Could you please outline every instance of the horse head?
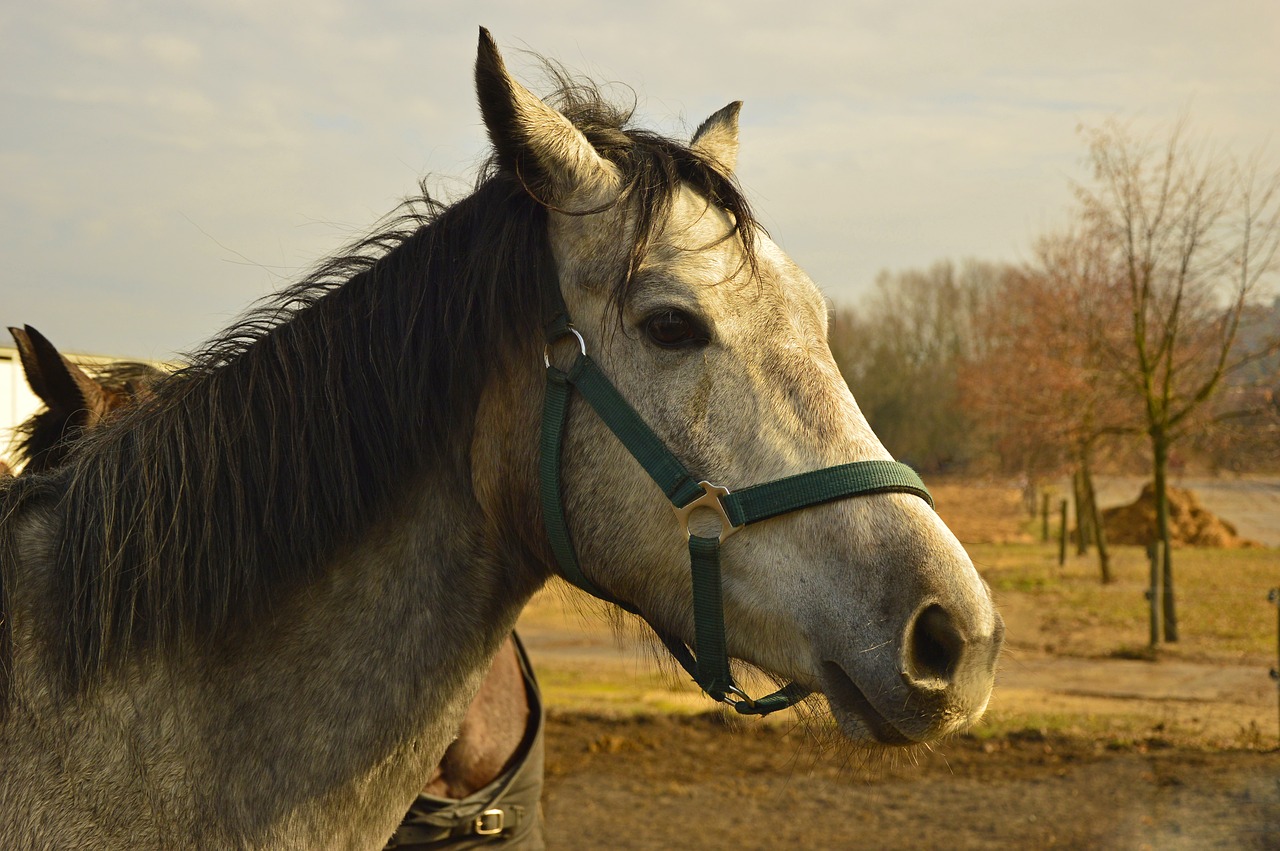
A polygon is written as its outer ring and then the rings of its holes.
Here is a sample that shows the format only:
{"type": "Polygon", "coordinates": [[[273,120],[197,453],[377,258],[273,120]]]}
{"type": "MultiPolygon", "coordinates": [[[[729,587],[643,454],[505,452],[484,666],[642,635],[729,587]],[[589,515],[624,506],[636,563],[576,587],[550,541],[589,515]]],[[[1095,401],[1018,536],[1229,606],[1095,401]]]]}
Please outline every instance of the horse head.
{"type": "MultiPolygon", "coordinates": [[[[729,491],[839,465],[892,460],[860,411],[831,354],[827,339],[828,308],[816,285],[757,225],[731,178],[737,157],[739,103],[731,104],[704,121],[686,147],[581,115],[571,98],[558,109],[533,95],[510,75],[487,33],[482,33],[476,72],[479,98],[499,169],[517,174],[524,189],[546,208],[555,279],[575,336],[552,336],[547,360],[562,363],[580,346],[659,440],[690,472],[729,491]]],[[[986,587],[964,550],[927,501],[915,493],[879,492],[780,514],[720,542],[725,643],[728,654],[825,696],[842,731],[855,740],[893,744],[927,741],[965,727],[980,717],[989,699],[1003,627],[986,587]]],[[[575,400],[563,448],[562,499],[570,536],[588,584],[639,612],[661,634],[696,643],[688,541],[665,493],[600,418],[575,400]]],[[[479,493],[497,515],[509,496],[486,456],[527,472],[538,455],[523,416],[513,416],[508,393],[486,392],[487,450],[475,452],[479,493]]],[[[692,534],[715,536],[724,521],[698,510],[690,521],[692,534]]],[[[542,399],[533,370],[525,370],[519,399],[542,399]]]]}

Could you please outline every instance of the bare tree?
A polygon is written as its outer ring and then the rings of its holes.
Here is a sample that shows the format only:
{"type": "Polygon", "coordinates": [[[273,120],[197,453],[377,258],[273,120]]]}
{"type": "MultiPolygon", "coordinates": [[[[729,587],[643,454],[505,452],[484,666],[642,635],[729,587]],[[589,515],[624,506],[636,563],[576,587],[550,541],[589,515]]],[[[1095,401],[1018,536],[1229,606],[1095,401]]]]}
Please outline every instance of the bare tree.
{"type": "Polygon", "coordinates": [[[1105,537],[1096,510],[1092,472],[1099,445],[1111,435],[1141,433],[1139,421],[1131,415],[1102,354],[1099,338],[1116,338],[1118,312],[1106,280],[1105,255],[1091,232],[1068,231],[1039,239],[1032,261],[1006,274],[975,320],[975,336],[983,341],[960,373],[961,396],[966,408],[997,449],[1003,470],[1022,474],[1030,483],[1071,472],[1078,483],[1077,522],[1082,532],[1092,526],[1103,583],[1111,580],[1105,537]]]}
{"type": "Polygon", "coordinates": [[[1280,328],[1266,344],[1242,353],[1237,343],[1242,320],[1273,273],[1280,240],[1280,172],[1265,172],[1258,156],[1244,163],[1188,138],[1185,122],[1179,122],[1161,145],[1134,136],[1127,127],[1113,121],[1086,131],[1093,182],[1076,187],[1083,225],[1099,240],[1111,269],[1111,283],[1129,318],[1126,341],[1100,340],[1141,405],[1152,456],[1158,537],[1164,542],[1163,573],[1165,640],[1178,640],[1168,512],[1167,483],[1170,447],[1212,409],[1208,404],[1230,374],[1276,350],[1280,342],[1280,328]]]}

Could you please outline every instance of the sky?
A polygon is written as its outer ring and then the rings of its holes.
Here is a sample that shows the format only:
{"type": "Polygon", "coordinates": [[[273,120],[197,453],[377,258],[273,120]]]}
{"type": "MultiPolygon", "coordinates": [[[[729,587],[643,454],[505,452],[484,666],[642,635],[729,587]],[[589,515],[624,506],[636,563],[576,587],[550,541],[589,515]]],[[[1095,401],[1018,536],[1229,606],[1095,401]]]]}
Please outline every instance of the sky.
{"type": "Polygon", "coordinates": [[[1194,131],[1242,157],[1258,151],[1280,165],[1280,4],[1274,0],[1009,2],[776,2],[700,0],[489,2],[485,0],[223,0],[208,2],[45,0],[0,8],[0,322],[34,325],[64,350],[160,360],[199,346],[255,301],[303,275],[312,265],[368,231],[426,178],[433,190],[457,197],[469,188],[488,146],[471,89],[478,25],[490,28],[515,74],[539,92],[535,51],[605,83],[622,99],[636,98],[639,124],[684,138],[704,117],[732,100],[743,100],[738,177],[769,231],[836,303],[851,303],[872,287],[878,273],[968,258],[1015,262],[1028,258],[1034,238],[1065,223],[1074,182],[1088,179],[1080,130],[1114,117],[1157,135],[1185,114],[1194,131]]]}

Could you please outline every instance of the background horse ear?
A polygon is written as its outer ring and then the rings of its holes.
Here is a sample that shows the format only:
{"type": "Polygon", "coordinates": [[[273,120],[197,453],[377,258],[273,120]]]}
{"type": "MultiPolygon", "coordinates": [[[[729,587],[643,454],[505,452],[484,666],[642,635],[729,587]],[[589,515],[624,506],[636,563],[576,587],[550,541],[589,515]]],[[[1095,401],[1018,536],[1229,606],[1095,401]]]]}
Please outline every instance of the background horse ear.
{"type": "Polygon", "coordinates": [[[10,326],[8,329],[17,346],[27,382],[34,393],[47,404],[47,386],[44,380],[40,360],[28,331],[34,331],[29,326],[18,328],[10,326]]]}
{"type": "Polygon", "coordinates": [[[93,414],[101,414],[105,408],[102,388],[76,365],[62,356],[49,340],[31,326],[27,325],[21,329],[12,327],[8,328],[17,345],[28,383],[31,388],[50,410],[66,415],[79,414],[87,421],[93,414]]]}
{"type": "Polygon", "coordinates": [[[736,167],[739,147],[739,117],[742,101],[735,101],[709,116],[696,130],[690,144],[690,149],[703,158],[716,164],[726,176],[731,175],[736,167]]]}
{"type": "Polygon", "coordinates": [[[588,140],[567,118],[527,90],[510,75],[490,33],[481,27],[475,73],[477,96],[486,127],[502,169],[514,173],[536,200],[567,212],[588,211],[613,202],[620,190],[620,175],[615,167],[601,157],[588,140]]]}

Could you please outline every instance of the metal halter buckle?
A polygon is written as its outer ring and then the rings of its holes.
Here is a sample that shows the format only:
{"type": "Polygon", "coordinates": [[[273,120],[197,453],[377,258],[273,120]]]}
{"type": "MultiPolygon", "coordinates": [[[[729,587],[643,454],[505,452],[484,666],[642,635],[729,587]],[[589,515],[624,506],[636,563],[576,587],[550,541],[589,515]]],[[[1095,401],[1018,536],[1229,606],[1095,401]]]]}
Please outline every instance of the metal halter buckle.
{"type": "Polygon", "coordinates": [[[482,836],[491,836],[501,834],[505,827],[505,810],[495,808],[486,810],[479,814],[474,820],[474,834],[482,836]]]}
{"type": "Polygon", "coordinates": [[[729,685],[726,689],[724,694],[720,696],[720,701],[737,709],[740,705],[744,705],[750,708],[754,708],[757,702],[736,685],[729,685]],[[741,700],[735,699],[729,695],[736,695],[741,700]]]}
{"type": "Polygon", "coordinates": [[[544,364],[546,368],[550,368],[551,364],[550,355],[553,344],[566,335],[570,334],[577,338],[581,355],[585,356],[587,354],[585,341],[581,334],[572,326],[568,326],[562,334],[555,340],[550,341],[544,345],[544,364]]]}
{"type": "Polygon", "coordinates": [[[688,537],[692,537],[689,527],[689,519],[693,512],[699,509],[707,509],[712,511],[719,517],[722,527],[718,540],[722,542],[741,528],[732,524],[720,499],[729,495],[730,491],[726,488],[714,485],[706,481],[702,481],[697,484],[704,490],[704,494],[683,506],[672,506],[682,529],[688,537]]]}

